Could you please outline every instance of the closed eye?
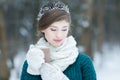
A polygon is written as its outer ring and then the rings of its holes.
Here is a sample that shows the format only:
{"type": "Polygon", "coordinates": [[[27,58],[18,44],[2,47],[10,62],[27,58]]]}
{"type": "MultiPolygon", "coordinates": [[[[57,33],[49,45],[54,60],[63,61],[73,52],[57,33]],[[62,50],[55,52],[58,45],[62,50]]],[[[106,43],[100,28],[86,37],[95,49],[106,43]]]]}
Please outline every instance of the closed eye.
{"type": "Polygon", "coordinates": [[[67,29],[62,29],[62,31],[67,31],[67,29]]]}
{"type": "Polygon", "coordinates": [[[53,28],[49,29],[52,31],[56,31],[57,30],[53,28]]]}

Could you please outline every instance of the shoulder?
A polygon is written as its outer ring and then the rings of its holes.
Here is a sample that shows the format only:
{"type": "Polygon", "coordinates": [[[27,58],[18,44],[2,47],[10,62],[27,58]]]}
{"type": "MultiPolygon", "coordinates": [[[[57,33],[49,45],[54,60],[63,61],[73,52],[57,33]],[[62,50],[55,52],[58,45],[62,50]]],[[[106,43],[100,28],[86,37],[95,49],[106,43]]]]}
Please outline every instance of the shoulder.
{"type": "Polygon", "coordinates": [[[69,76],[70,79],[71,74],[68,74],[70,73],[74,73],[74,75],[72,74],[73,76],[71,77],[75,76],[79,76],[80,79],[80,77],[83,78],[78,80],[96,80],[96,74],[93,64],[92,60],[88,55],[83,53],[79,53],[79,54],[75,62],[67,68],[64,72],[67,76],[69,76]],[[77,71],[77,75],[76,73],[77,71]]]}
{"type": "Polygon", "coordinates": [[[83,80],[96,80],[96,74],[93,63],[92,59],[87,55],[82,53],[81,52],[78,56],[77,60],[75,61],[78,63],[79,63],[81,71],[83,76],[83,80]]]}
{"type": "Polygon", "coordinates": [[[83,59],[90,59],[90,58],[87,54],[83,53],[79,53],[78,58],[83,59]]]}
{"type": "Polygon", "coordinates": [[[28,65],[26,60],[25,60],[22,66],[22,71],[20,76],[20,80],[24,80],[25,75],[26,77],[27,69],[28,65]]]}
{"type": "Polygon", "coordinates": [[[92,60],[87,54],[83,53],[79,53],[79,54],[76,61],[79,61],[81,65],[82,64],[91,63],[92,61],[92,60]]]}
{"type": "Polygon", "coordinates": [[[94,69],[93,62],[91,58],[86,54],[84,53],[79,53],[77,58],[75,62],[73,63],[75,64],[71,64],[75,66],[76,65],[82,69],[86,69],[88,67],[92,69],[94,69]]]}
{"type": "Polygon", "coordinates": [[[23,71],[27,71],[26,70],[28,66],[27,60],[25,60],[23,64],[22,69],[23,71]]]}
{"type": "Polygon", "coordinates": [[[94,72],[95,72],[93,61],[88,55],[83,53],[79,53],[78,57],[76,61],[76,63],[80,65],[82,71],[83,70],[88,70],[88,69],[94,72]]]}

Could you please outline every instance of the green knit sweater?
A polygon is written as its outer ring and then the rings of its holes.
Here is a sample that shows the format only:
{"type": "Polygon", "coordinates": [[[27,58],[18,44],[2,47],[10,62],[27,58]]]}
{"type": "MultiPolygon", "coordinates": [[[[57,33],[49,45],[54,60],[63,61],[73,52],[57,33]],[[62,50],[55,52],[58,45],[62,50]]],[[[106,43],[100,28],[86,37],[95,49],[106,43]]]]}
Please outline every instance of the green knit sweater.
{"type": "MultiPolygon", "coordinates": [[[[96,77],[96,75],[92,61],[87,55],[83,54],[79,54],[77,60],[64,71],[64,74],[71,80],[97,80],[96,77]]],[[[26,60],[23,65],[22,71],[21,75],[20,80],[42,80],[40,75],[32,75],[28,73],[27,74],[27,69],[28,65],[26,60]]]]}

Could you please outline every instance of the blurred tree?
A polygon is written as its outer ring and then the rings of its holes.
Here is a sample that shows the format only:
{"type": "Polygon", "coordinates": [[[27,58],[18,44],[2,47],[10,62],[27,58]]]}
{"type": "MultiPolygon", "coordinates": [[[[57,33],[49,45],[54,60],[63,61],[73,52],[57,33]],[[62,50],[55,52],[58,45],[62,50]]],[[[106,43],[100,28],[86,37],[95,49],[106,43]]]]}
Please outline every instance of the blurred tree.
{"type": "Polygon", "coordinates": [[[82,6],[83,4],[84,9],[83,7],[84,11],[83,10],[84,20],[82,22],[82,26],[83,28],[82,33],[80,38],[81,42],[80,40],[81,44],[81,46],[82,44],[85,50],[86,55],[87,54],[93,59],[92,45],[93,35],[93,27],[92,22],[93,10],[93,6],[94,0],[84,0],[82,6]]]}
{"type": "Polygon", "coordinates": [[[105,15],[104,17],[105,19],[104,23],[105,21],[105,42],[110,44],[108,45],[112,45],[111,46],[120,44],[120,36],[119,38],[120,32],[120,8],[119,10],[120,4],[120,0],[105,0],[105,13],[104,11],[105,15]]]}
{"type": "Polygon", "coordinates": [[[29,44],[33,43],[36,39],[36,17],[38,13],[39,3],[40,3],[39,0],[11,0],[7,2],[6,2],[3,7],[4,11],[4,16],[6,24],[5,23],[6,28],[7,40],[8,44],[7,46],[9,53],[8,51],[8,56],[11,61],[13,64],[11,67],[12,68],[14,68],[14,57],[16,55],[20,52],[23,51],[27,51],[28,47],[29,49],[29,44]]]}
{"type": "Polygon", "coordinates": [[[4,24],[3,11],[0,5],[0,80],[9,80],[9,75],[10,75],[8,66],[7,65],[7,46],[6,37],[6,33],[4,28],[5,28],[4,24]]]}
{"type": "Polygon", "coordinates": [[[101,54],[102,52],[102,48],[104,40],[104,7],[105,1],[103,0],[97,0],[98,2],[97,1],[98,6],[97,10],[96,14],[97,12],[97,27],[98,25],[97,30],[97,52],[98,50],[101,54]]]}

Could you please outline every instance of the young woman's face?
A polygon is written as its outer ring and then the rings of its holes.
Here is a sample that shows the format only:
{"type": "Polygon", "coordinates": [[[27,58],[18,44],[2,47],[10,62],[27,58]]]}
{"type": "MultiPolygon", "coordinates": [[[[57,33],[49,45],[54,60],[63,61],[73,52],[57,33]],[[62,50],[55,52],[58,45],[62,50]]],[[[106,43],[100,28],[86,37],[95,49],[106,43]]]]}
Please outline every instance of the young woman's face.
{"type": "Polygon", "coordinates": [[[68,24],[70,23],[64,20],[62,20],[60,21],[54,22],[54,23],[50,25],[47,29],[40,31],[44,33],[45,37],[49,44],[50,44],[55,47],[57,47],[61,45],[64,41],[68,34],[70,24],[68,24]]]}

